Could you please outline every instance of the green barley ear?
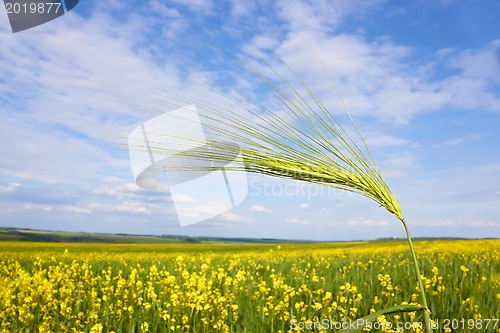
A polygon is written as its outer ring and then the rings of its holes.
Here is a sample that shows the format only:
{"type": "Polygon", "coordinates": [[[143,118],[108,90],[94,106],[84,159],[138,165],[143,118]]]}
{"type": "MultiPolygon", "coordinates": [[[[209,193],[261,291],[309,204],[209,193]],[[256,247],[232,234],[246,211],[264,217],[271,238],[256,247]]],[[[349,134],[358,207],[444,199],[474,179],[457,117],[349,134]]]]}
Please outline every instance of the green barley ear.
{"type": "MultiPolygon", "coordinates": [[[[374,160],[363,137],[346,109],[350,123],[355,130],[350,134],[307,86],[295,76],[285,64],[280,64],[287,69],[287,75],[297,82],[294,84],[265,60],[258,58],[267,75],[238,61],[236,57],[219,45],[216,50],[238,65],[267,88],[274,100],[273,109],[244,94],[234,90],[223,93],[215,93],[233,103],[237,108],[215,105],[195,97],[181,95],[168,99],[171,106],[184,106],[187,101],[205,110],[200,119],[208,139],[201,142],[195,138],[181,137],[182,140],[191,140],[194,147],[202,145],[208,149],[191,149],[182,153],[183,161],[191,159],[196,162],[189,165],[165,166],[176,171],[207,171],[216,169],[218,165],[225,165],[234,158],[234,150],[239,148],[244,160],[244,166],[239,165],[225,166],[226,170],[242,171],[296,180],[333,187],[359,194],[374,200],[403,223],[407,234],[421,292],[424,310],[428,308],[416,257],[407,226],[404,220],[400,204],[385,181],[374,160]],[[242,115],[241,109],[245,110],[246,116],[242,115]]],[[[175,150],[161,145],[161,136],[169,134],[160,132],[156,146],[153,139],[149,148],[158,153],[173,154],[175,150]]],[[[429,315],[426,310],[424,314],[427,327],[427,332],[431,332],[429,315]]],[[[341,98],[331,80],[334,93],[341,98]]]]}
{"type": "MultiPolygon", "coordinates": [[[[275,99],[274,110],[235,90],[220,95],[238,106],[240,110],[214,105],[198,98],[178,96],[179,101],[190,102],[205,111],[199,115],[212,150],[206,151],[198,149],[183,153],[184,157],[215,163],[224,163],[228,161],[231,149],[230,144],[239,145],[243,156],[245,167],[233,166],[234,170],[291,179],[333,187],[362,195],[375,201],[400,220],[404,219],[399,203],[382,176],[368,149],[364,139],[348,113],[349,119],[355,129],[356,141],[308,88],[301,82],[294,86],[272,67],[267,68],[278,80],[273,80],[258,71],[238,64],[268,88],[275,99]],[[242,115],[241,108],[245,111],[246,115],[242,115]]],[[[158,140],[151,139],[154,153],[176,153],[168,147],[153,144],[162,142],[160,137],[169,133],[158,133],[158,140]]],[[[176,166],[177,170],[194,171],[201,168],[210,169],[199,165],[201,163],[193,163],[199,166],[176,166]]],[[[191,138],[193,147],[205,144],[191,138]]],[[[186,137],[181,140],[190,140],[186,137]]]]}

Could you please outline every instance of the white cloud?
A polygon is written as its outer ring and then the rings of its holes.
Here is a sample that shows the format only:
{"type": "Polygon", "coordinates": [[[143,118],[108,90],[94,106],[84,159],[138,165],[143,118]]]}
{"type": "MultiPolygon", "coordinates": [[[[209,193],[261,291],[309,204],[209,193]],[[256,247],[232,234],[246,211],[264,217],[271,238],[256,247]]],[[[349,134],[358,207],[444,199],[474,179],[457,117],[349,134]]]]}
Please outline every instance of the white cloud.
{"type": "Polygon", "coordinates": [[[464,142],[466,140],[463,138],[455,138],[451,139],[445,140],[433,145],[433,147],[438,147],[453,146],[458,145],[464,142]]]}
{"type": "Polygon", "coordinates": [[[474,221],[472,222],[466,223],[467,226],[477,228],[498,228],[500,227],[500,223],[498,222],[494,222],[478,221],[474,221]]]}
{"type": "Polygon", "coordinates": [[[191,10],[195,11],[199,14],[204,15],[208,14],[212,9],[214,5],[212,1],[208,0],[172,0],[172,2],[173,2],[180,5],[188,7],[191,10]]]}
{"type": "Polygon", "coordinates": [[[432,221],[426,222],[421,223],[424,225],[428,225],[434,227],[449,227],[456,226],[456,224],[449,220],[436,220],[432,221]]]}
{"type": "Polygon", "coordinates": [[[440,58],[444,58],[449,56],[453,54],[454,53],[454,49],[452,48],[444,48],[437,50],[435,54],[436,54],[436,57],[440,58]]]}
{"type": "Polygon", "coordinates": [[[152,212],[152,211],[140,203],[130,202],[122,202],[124,203],[109,206],[108,209],[113,212],[128,213],[149,214],[153,213],[152,212]]]}
{"type": "Polygon", "coordinates": [[[18,183],[10,183],[8,184],[0,184],[0,192],[13,192],[22,187],[22,184],[18,183]]]}
{"type": "Polygon", "coordinates": [[[175,210],[179,217],[187,219],[199,219],[205,216],[205,218],[210,218],[214,216],[221,215],[222,220],[233,221],[240,221],[239,217],[234,213],[226,211],[228,207],[224,204],[218,204],[216,203],[204,205],[198,205],[190,204],[187,201],[188,205],[176,205],[175,210]]]}
{"type": "Polygon", "coordinates": [[[410,142],[404,139],[398,138],[388,135],[376,135],[378,136],[371,137],[367,139],[366,140],[367,145],[371,147],[372,146],[395,146],[408,145],[409,143],[410,142]]]}
{"type": "Polygon", "coordinates": [[[203,227],[205,226],[210,227],[221,227],[231,225],[226,223],[227,222],[234,224],[234,222],[249,224],[253,221],[247,218],[246,217],[231,211],[223,211],[228,207],[224,205],[219,206],[215,204],[216,205],[201,205],[197,206],[191,205],[188,206],[176,205],[175,212],[180,219],[191,220],[197,220],[194,222],[202,222],[200,223],[194,223],[198,226],[203,227]]]}
{"type": "Polygon", "coordinates": [[[405,154],[400,156],[388,157],[381,162],[380,167],[384,176],[388,178],[399,178],[410,174],[413,169],[417,167],[416,161],[415,160],[415,156],[410,154],[405,154]]]}
{"type": "Polygon", "coordinates": [[[172,194],[172,200],[176,202],[177,203],[190,203],[194,202],[194,199],[191,197],[187,195],[178,194],[174,194],[173,196],[172,194]]]}
{"type": "Polygon", "coordinates": [[[311,224],[311,222],[307,220],[296,218],[286,218],[284,221],[285,223],[290,224],[294,224],[307,225],[311,224]]]}
{"type": "Polygon", "coordinates": [[[440,142],[433,144],[432,147],[436,148],[459,145],[466,142],[474,141],[478,141],[482,138],[480,134],[470,134],[462,137],[457,137],[449,139],[444,140],[440,142]]]}
{"type": "MultiPolygon", "coordinates": [[[[137,185],[115,177],[105,177],[101,182],[101,186],[92,190],[92,193],[96,195],[121,200],[128,200],[152,202],[159,202],[157,203],[171,201],[173,197],[169,195],[166,188],[160,189],[153,189],[153,190],[141,188],[137,185]]],[[[185,196],[179,196],[179,202],[192,202],[192,198],[185,196]]]]}
{"type": "Polygon", "coordinates": [[[74,205],[64,205],[57,209],[58,211],[89,215],[94,214],[107,214],[111,213],[128,214],[128,213],[135,214],[145,214],[149,215],[161,211],[161,208],[156,205],[147,203],[137,202],[125,202],[105,204],[101,203],[97,203],[74,205]]]}
{"type": "Polygon", "coordinates": [[[276,3],[278,8],[279,14],[287,23],[290,30],[296,31],[309,30],[331,30],[337,26],[350,15],[358,15],[381,2],[377,0],[366,1],[356,0],[351,1],[333,0],[281,0],[276,3]]]}
{"type": "Polygon", "coordinates": [[[180,12],[176,9],[174,8],[170,8],[165,4],[157,0],[149,0],[149,4],[151,7],[151,9],[156,11],[157,13],[170,19],[173,19],[181,17],[181,16],[180,12]]]}
{"type": "Polygon", "coordinates": [[[81,214],[90,215],[96,212],[95,211],[96,206],[94,205],[90,205],[88,206],[67,206],[63,207],[63,211],[77,214],[81,214]]]}
{"type": "Polygon", "coordinates": [[[155,65],[150,50],[137,48],[143,43],[141,31],[147,26],[148,18],[133,17],[119,21],[104,12],[83,19],[76,12],[52,23],[53,31],[48,33],[0,34],[0,43],[4,46],[0,50],[0,81],[9,82],[2,94],[10,97],[0,106],[1,124],[0,139],[11,145],[0,144],[0,172],[24,178],[41,179],[48,182],[89,183],[89,175],[99,178],[105,171],[104,164],[124,169],[129,167],[128,157],[125,151],[116,152],[120,136],[126,136],[133,125],[143,115],[129,104],[142,104],[147,94],[177,86],[179,76],[173,61],[163,61],[161,65],[155,65]]]}
{"type": "Polygon", "coordinates": [[[160,190],[166,190],[169,188],[168,187],[165,183],[165,182],[153,177],[146,177],[137,180],[137,187],[139,187],[147,189],[160,190]]]}
{"type": "MultiPolygon", "coordinates": [[[[85,141],[48,132],[32,121],[17,119],[4,114],[1,127],[0,138],[3,142],[9,142],[9,144],[0,144],[0,172],[22,178],[40,180],[51,183],[74,183],[76,179],[85,178],[85,175],[96,175],[102,172],[102,162],[108,162],[112,165],[112,158],[103,150],[85,141]],[[17,149],[12,149],[13,145],[17,149]]],[[[0,105],[0,114],[7,113],[6,109],[2,110],[0,105]]]]}
{"type": "MultiPolygon", "coordinates": [[[[390,38],[382,38],[375,40],[352,34],[331,35],[321,31],[303,31],[290,34],[275,47],[277,53],[286,63],[330,110],[344,110],[338,98],[332,98],[334,91],[325,72],[331,75],[350,111],[356,117],[368,115],[380,120],[406,124],[417,116],[426,113],[439,111],[450,108],[464,110],[500,112],[500,100],[493,89],[499,73],[499,65],[492,60],[495,42],[482,49],[459,51],[441,51],[443,59],[426,62],[417,59],[416,51],[410,47],[392,42],[390,38]],[[459,69],[459,73],[446,76],[440,73],[449,65],[459,69]],[[486,56],[489,60],[481,63],[486,56]]],[[[262,53],[266,48],[266,43],[259,44],[259,38],[254,38],[246,49],[260,49],[262,53]]],[[[284,68],[276,64],[276,59],[266,60],[278,69],[287,72],[284,68]]],[[[261,65],[259,72],[268,73],[269,69],[261,65]]],[[[293,77],[285,74],[286,78],[293,82],[293,77]]],[[[259,66],[256,62],[251,62],[254,66],[259,66]]]]}
{"type": "Polygon", "coordinates": [[[311,206],[307,203],[301,203],[300,206],[301,209],[305,210],[310,208],[311,206]]]}
{"type": "Polygon", "coordinates": [[[226,206],[227,205],[219,205],[221,206],[215,205],[199,205],[201,206],[192,207],[193,211],[200,213],[207,214],[216,214],[220,212],[221,211],[223,211],[226,206]]]}
{"type": "Polygon", "coordinates": [[[231,0],[231,15],[232,19],[239,19],[242,17],[248,16],[253,14],[256,6],[257,5],[256,1],[238,0],[231,0]]]}
{"type": "Polygon", "coordinates": [[[264,212],[268,211],[264,206],[258,205],[251,205],[253,206],[249,207],[249,211],[254,212],[264,212]]]}
{"type": "Polygon", "coordinates": [[[389,225],[389,223],[387,221],[383,220],[378,220],[362,219],[358,219],[356,220],[349,220],[348,223],[349,226],[367,226],[371,227],[378,226],[382,226],[384,227],[389,225]]]}
{"type": "Polygon", "coordinates": [[[487,48],[476,50],[465,50],[453,59],[452,59],[449,65],[462,71],[462,75],[467,78],[477,78],[500,82],[500,65],[498,61],[498,48],[500,45],[500,39],[491,42],[487,48]]]}
{"type": "Polygon", "coordinates": [[[247,219],[237,214],[230,212],[226,212],[222,214],[221,215],[222,219],[226,221],[233,222],[243,222],[247,221],[247,219]]]}
{"type": "Polygon", "coordinates": [[[53,210],[53,207],[49,206],[50,205],[32,204],[24,204],[22,207],[23,209],[28,210],[40,210],[45,212],[49,212],[53,210]]]}

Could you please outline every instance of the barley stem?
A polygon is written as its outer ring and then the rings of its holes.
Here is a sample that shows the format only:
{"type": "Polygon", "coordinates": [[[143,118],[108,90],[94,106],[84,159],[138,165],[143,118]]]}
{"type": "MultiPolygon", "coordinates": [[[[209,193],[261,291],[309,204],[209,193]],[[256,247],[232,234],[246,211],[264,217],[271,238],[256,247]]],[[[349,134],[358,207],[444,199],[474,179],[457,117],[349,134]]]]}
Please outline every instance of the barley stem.
{"type": "Polygon", "coordinates": [[[409,230],[404,218],[402,218],[401,221],[405,229],[406,234],[409,246],[413,260],[418,282],[419,287],[423,304],[426,309],[424,312],[424,319],[427,333],[432,333],[433,329],[431,324],[431,320],[428,308],[427,299],[425,293],[424,285],[422,281],[420,270],[418,262],[414,248],[412,242],[409,230]]]}

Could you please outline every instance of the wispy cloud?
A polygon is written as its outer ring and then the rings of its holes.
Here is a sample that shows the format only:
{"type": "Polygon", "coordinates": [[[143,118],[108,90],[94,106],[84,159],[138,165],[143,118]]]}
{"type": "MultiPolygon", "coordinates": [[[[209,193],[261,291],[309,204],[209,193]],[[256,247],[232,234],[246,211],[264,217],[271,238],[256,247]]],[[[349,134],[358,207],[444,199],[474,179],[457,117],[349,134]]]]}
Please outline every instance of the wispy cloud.
{"type": "Polygon", "coordinates": [[[367,145],[371,146],[369,147],[376,146],[395,146],[408,145],[409,143],[410,142],[404,139],[398,138],[388,135],[376,135],[378,136],[371,137],[367,139],[366,140],[367,145]]]}
{"type": "Polygon", "coordinates": [[[500,228],[500,223],[498,222],[494,222],[478,221],[474,221],[472,222],[466,223],[466,225],[471,227],[478,228],[500,228]]]}
{"type": "Polygon", "coordinates": [[[269,210],[264,207],[265,206],[259,205],[253,205],[249,207],[249,211],[252,212],[266,212],[269,210]]]}
{"type": "Polygon", "coordinates": [[[382,226],[384,227],[389,225],[389,223],[388,222],[384,220],[379,220],[363,219],[360,219],[356,220],[352,220],[348,221],[348,225],[351,226],[367,226],[371,227],[378,226],[382,226]]]}
{"type": "MultiPolygon", "coordinates": [[[[107,177],[102,180],[100,186],[92,190],[92,193],[98,196],[107,197],[118,200],[132,200],[150,202],[163,202],[172,201],[172,196],[168,193],[166,189],[158,190],[143,189],[137,185],[115,177],[107,177]]],[[[179,197],[179,202],[190,202],[193,200],[188,197],[179,197]]]]}
{"type": "MultiPolygon", "coordinates": [[[[280,41],[276,51],[286,62],[308,85],[331,110],[343,109],[337,99],[331,99],[332,88],[325,72],[332,73],[347,105],[352,113],[357,116],[370,116],[387,121],[394,121],[400,124],[407,124],[418,115],[439,111],[446,108],[500,112],[500,100],[494,89],[498,75],[486,73],[499,73],[498,64],[492,60],[495,56],[496,40],[481,49],[455,50],[447,52],[437,51],[441,56],[441,60],[426,62],[418,59],[413,49],[405,45],[395,43],[389,38],[372,41],[363,36],[352,34],[331,35],[321,31],[290,33],[287,38],[280,41]],[[441,75],[442,71],[450,67],[457,69],[459,73],[446,76],[441,75]],[[491,59],[483,62],[484,58],[491,59]]],[[[265,49],[266,43],[259,44],[259,38],[254,38],[251,43],[254,49],[265,49]]]]}
{"type": "Polygon", "coordinates": [[[205,14],[205,15],[209,14],[213,7],[214,7],[214,3],[212,1],[208,0],[174,0],[171,2],[173,2],[180,5],[188,7],[191,10],[196,12],[200,14],[205,14]]]}
{"type": "Polygon", "coordinates": [[[283,221],[287,224],[307,225],[311,224],[312,223],[308,220],[296,218],[287,218],[283,221]]]}
{"type": "Polygon", "coordinates": [[[464,142],[466,140],[463,138],[455,138],[451,139],[445,140],[433,145],[433,147],[437,148],[440,147],[453,146],[458,145],[464,142]]]}
{"type": "Polygon", "coordinates": [[[400,156],[388,157],[381,163],[381,168],[386,178],[399,178],[411,174],[411,171],[417,167],[416,159],[414,155],[406,153],[406,154],[400,156]]]}
{"type": "Polygon", "coordinates": [[[312,1],[310,0],[305,1],[293,0],[281,0],[277,2],[278,12],[281,18],[285,20],[289,29],[293,31],[313,30],[320,31],[331,30],[335,28],[347,18],[351,15],[359,15],[364,12],[379,4],[381,1],[377,0],[363,1],[358,0],[346,2],[334,0],[335,1],[321,0],[312,1]]]}
{"type": "Polygon", "coordinates": [[[473,135],[469,135],[462,137],[458,137],[444,140],[440,142],[436,143],[431,146],[434,148],[439,148],[443,147],[454,146],[462,144],[466,142],[475,141],[479,141],[481,136],[477,134],[471,134],[473,135]]]}
{"type": "Polygon", "coordinates": [[[34,185],[36,184],[25,185],[18,183],[8,183],[6,184],[0,184],[0,199],[3,201],[13,203],[39,204],[50,205],[56,205],[73,204],[79,202],[79,197],[77,193],[70,192],[62,185],[42,184],[34,185]]]}

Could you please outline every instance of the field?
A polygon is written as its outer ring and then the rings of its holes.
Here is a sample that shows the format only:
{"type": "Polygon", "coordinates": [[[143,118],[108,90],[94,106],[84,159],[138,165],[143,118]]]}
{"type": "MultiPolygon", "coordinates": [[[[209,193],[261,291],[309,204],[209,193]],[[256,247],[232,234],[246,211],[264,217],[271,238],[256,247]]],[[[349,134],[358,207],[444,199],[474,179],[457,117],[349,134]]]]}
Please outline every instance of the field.
{"type": "MultiPolygon", "coordinates": [[[[311,244],[138,244],[49,243],[2,241],[0,245],[0,332],[274,332],[336,332],[339,325],[392,305],[419,302],[416,280],[406,244],[402,242],[375,242],[311,244]]],[[[415,244],[422,266],[432,317],[439,325],[438,332],[500,332],[500,240],[477,241],[419,241],[415,244]]],[[[370,332],[421,332],[417,323],[423,321],[421,314],[408,313],[380,317],[370,332]]]]}

